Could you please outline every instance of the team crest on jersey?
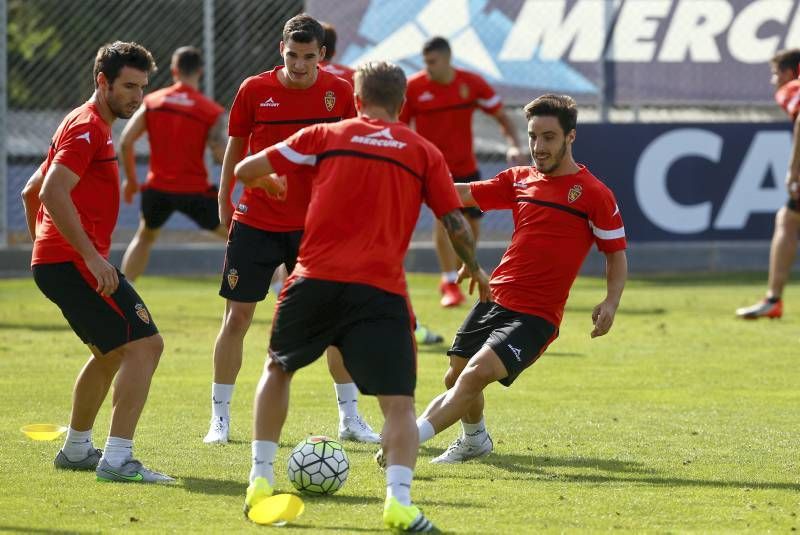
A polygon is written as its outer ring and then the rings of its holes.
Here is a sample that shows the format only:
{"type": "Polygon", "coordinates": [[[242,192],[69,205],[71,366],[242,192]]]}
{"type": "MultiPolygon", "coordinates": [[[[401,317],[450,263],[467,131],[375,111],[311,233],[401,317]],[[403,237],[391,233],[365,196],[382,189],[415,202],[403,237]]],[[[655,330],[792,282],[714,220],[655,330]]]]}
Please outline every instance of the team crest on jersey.
{"type": "Polygon", "coordinates": [[[336,99],[335,94],[332,90],[328,90],[325,94],[324,101],[327,111],[331,112],[335,105],[336,99]]]}
{"type": "Polygon", "coordinates": [[[147,324],[150,324],[150,319],[149,314],[147,310],[143,304],[139,303],[134,306],[137,315],[140,319],[142,321],[147,324]]]}
{"type": "Polygon", "coordinates": [[[466,100],[469,96],[469,88],[467,84],[463,83],[459,85],[459,94],[462,99],[466,100]]]}
{"type": "Polygon", "coordinates": [[[582,189],[581,185],[577,184],[570,188],[568,195],[568,203],[572,203],[580,197],[582,193],[582,189]]]}
{"type": "Polygon", "coordinates": [[[237,270],[232,268],[228,272],[227,277],[227,281],[229,286],[231,290],[235,289],[236,285],[238,284],[239,276],[237,270]]]}

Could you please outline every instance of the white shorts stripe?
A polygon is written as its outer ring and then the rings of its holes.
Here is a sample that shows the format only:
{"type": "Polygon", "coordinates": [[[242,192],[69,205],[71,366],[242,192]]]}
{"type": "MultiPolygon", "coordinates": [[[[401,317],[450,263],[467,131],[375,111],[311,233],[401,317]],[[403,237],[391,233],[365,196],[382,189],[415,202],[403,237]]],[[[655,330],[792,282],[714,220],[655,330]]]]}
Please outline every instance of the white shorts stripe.
{"type": "Polygon", "coordinates": [[[281,142],[276,145],[277,150],[288,160],[296,164],[312,166],[316,164],[316,155],[307,155],[299,153],[290,147],[284,142],[281,142]]]}
{"type": "Polygon", "coordinates": [[[495,106],[501,102],[501,96],[496,94],[489,99],[478,99],[477,101],[480,106],[486,108],[490,108],[495,106]]]}
{"type": "Polygon", "coordinates": [[[590,225],[592,228],[594,235],[601,239],[606,240],[610,240],[617,239],[625,237],[625,231],[624,226],[616,229],[611,230],[607,230],[601,229],[597,227],[590,221],[590,225]]]}

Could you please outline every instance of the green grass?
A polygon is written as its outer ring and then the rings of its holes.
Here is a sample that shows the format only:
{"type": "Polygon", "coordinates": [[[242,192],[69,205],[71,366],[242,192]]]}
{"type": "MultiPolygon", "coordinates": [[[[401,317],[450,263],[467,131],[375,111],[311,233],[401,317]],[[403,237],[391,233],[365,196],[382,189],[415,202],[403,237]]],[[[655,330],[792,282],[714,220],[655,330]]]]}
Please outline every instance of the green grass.
{"type": "MultiPolygon", "coordinates": [[[[560,336],[543,358],[508,390],[494,384],[487,389],[487,423],[495,441],[495,452],[484,460],[457,466],[434,466],[427,463],[455,437],[455,427],[422,446],[413,492],[415,500],[443,529],[463,533],[510,533],[618,529],[658,532],[693,531],[788,531],[800,527],[799,373],[800,313],[792,287],[788,293],[788,317],[779,321],[741,322],[733,318],[733,309],[757,298],[764,289],[763,276],[717,277],[656,278],[630,281],[612,333],[602,339],[589,339],[591,307],[604,295],[604,280],[582,277],[574,286],[560,336]]],[[[136,438],[136,454],[147,463],[180,479],[173,487],[96,484],[93,474],[54,471],[51,462],[61,442],[29,442],[18,430],[28,422],[68,423],[72,382],[88,354],[54,306],[40,295],[32,280],[0,280],[0,389],[2,396],[0,530],[102,533],[119,531],[224,533],[264,529],[242,520],[241,509],[250,461],[250,420],[253,391],[263,363],[274,299],[260,306],[246,342],[244,364],[233,401],[232,445],[208,448],[200,442],[208,424],[212,349],[224,302],[216,295],[217,279],[144,278],[139,287],[167,343],[136,438]]],[[[379,529],[385,481],[372,462],[373,447],[347,443],[352,472],[343,490],[331,497],[306,499],[306,513],[286,530],[290,533],[368,533],[379,529]]],[[[335,434],[337,420],[333,389],[322,359],[295,377],[290,411],[277,461],[277,487],[288,492],[285,465],[287,452],[307,434],[335,434]]],[[[440,310],[434,276],[411,276],[412,297],[419,317],[450,338],[468,310],[440,310]]],[[[417,411],[442,390],[441,379],[446,367],[445,346],[420,348],[417,411]]],[[[96,445],[104,445],[110,407],[105,405],[94,428],[96,445]]],[[[381,425],[376,400],[363,397],[360,406],[371,423],[381,425]]]]}

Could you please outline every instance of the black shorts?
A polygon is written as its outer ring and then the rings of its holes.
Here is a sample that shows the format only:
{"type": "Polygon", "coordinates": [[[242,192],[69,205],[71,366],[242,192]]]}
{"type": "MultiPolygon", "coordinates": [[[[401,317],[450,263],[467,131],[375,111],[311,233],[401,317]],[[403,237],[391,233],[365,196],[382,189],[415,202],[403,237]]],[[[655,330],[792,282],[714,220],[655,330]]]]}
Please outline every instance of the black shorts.
{"type": "Polygon", "coordinates": [[[267,294],[273,273],[278,266],[285,264],[289,274],[294,269],[302,236],[302,231],[272,232],[256,228],[233,220],[229,233],[219,295],[230,300],[240,302],[256,302],[264,300],[267,294]]]}
{"type": "Polygon", "coordinates": [[[552,324],[540,317],[511,311],[498,304],[478,302],[470,312],[458,331],[452,345],[447,354],[470,359],[485,345],[489,346],[501,359],[509,375],[498,382],[509,387],[522,371],[534,363],[558,334],[558,329],[552,324]]]}
{"type": "Polygon", "coordinates": [[[287,371],[293,372],[314,362],[328,346],[335,346],[342,352],[345,366],[362,394],[413,396],[416,384],[416,347],[412,330],[410,308],[406,298],[369,285],[292,277],[282,292],[273,320],[269,355],[287,371]]]}
{"type": "Polygon", "coordinates": [[[79,266],[72,262],[34,265],[32,269],[35,282],[45,296],[57,305],[73,330],[85,344],[96,346],[103,355],[130,342],[157,334],[158,330],[148,310],[143,301],[121,272],[117,271],[119,282],[117,290],[110,297],[104,297],[95,291],[94,278],[85,266],[79,266]]]}
{"type": "Polygon", "coordinates": [[[174,211],[178,211],[189,217],[201,228],[212,231],[220,226],[217,190],[217,186],[211,186],[206,192],[194,194],[172,193],[150,188],[146,188],[141,191],[141,211],[147,229],[157,229],[164,225],[174,211]]]}
{"type": "Polygon", "coordinates": [[[796,212],[800,212],[800,206],[798,206],[798,201],[791,197],[790,197],[786,205],[787,208],[791,210],[796,212]]]}
{"type": "MultiPolygon", "coordinates": [[[[466,216],[472,219],[479,219],[483,216],[483,212],[477,207],[466,207],[461,209],[462,213],[466,216]]],[[[453,179],[454,183],[469,183],[481,180],[480,173],[476,171],[474,174],[462,177],[454,177],[453,179]]]]}

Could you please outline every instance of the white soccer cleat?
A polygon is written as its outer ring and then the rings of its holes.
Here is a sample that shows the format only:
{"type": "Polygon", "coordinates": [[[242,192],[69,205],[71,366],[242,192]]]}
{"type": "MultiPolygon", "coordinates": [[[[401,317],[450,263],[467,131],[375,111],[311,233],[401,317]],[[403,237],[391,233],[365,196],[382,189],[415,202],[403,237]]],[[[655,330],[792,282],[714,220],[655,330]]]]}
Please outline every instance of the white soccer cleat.
{"type": "Polygon", "coordinates": [[[466,441],[464,437],[460,437],[451,444],[444,453],[430,461],[431,463],[442,464],[455,464],[464,462],[487,455],[493,450],[493,441],[487,433],[485,440],[479,445],[474,445],[466,441]]]}
{"type": "Polygon", "coordinates": [[[209,444],[227,444],[229,440],[229,434],[230,422],[229,418],[219,417],[217,418],[212,418],[209,431],[203,440],[204,443],[209,444]]]}
{"type": "Polygon", "coordinates": [[[381,436],[374,431],[359,415],[352,417],[346,417],[340,421],[338,435],[340,440],[348,440],[366,443],[381,443],[381,436]]]}

